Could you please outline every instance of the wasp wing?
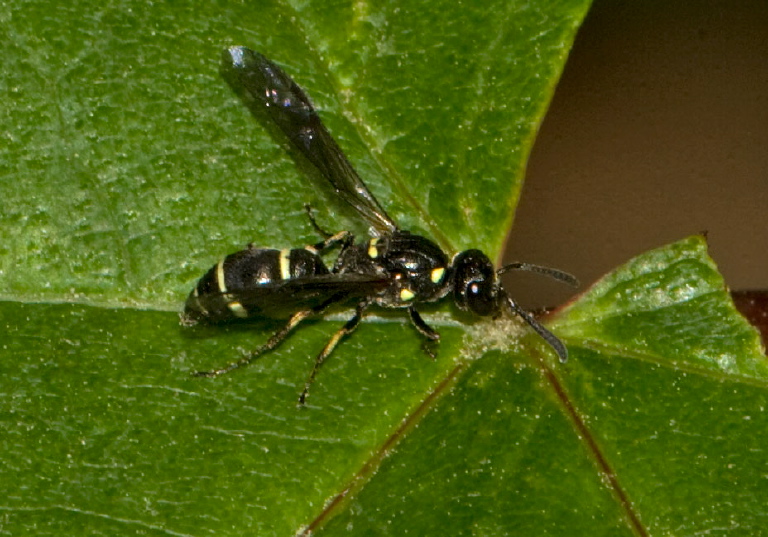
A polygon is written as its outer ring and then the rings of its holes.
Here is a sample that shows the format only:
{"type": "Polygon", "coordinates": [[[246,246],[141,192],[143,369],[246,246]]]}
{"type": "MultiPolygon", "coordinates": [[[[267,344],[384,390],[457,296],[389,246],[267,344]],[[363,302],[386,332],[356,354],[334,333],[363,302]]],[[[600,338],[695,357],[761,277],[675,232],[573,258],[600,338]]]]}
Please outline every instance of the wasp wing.
{"type": "Polygon", "coordinates": [[[333,305],[354,303],[377,294],[386,288],[389,282],[383,276],[359,274],[325,274],[274,281],[241,289],[229,289],[224,293],[211,293],[195,297],[196,302],[206,313],[201,316],[188,312],[192,321],[204,320],[215,323],[232,319],[236,317],[253,317],[286,318],[302,310],[313,310],[320,312],[333,305]],[[233,304],[241,314],[233,314],[233,304]]]}
{"type": "Polygon", "coordinates": [[[290,279],[271,284],[272,289],[267,292],[255,288],[236,293],[235,296],[252,315],[273,316],[282,316],[306,309],[322,309],[333,304],[337,304],[354,302],[376,294],[387,287],[388,282],[384,277],[355,274],[329,274],[290,279]]]}
{"type": "Polygon", "coordinates": [[[337,194],[348,203],[379,233],[393,233],[397,227],[368,189],[323,124],[303,90],[280,68],[262,55],[245,47],[231,47],[223,52],[222,74],[235,91],[239,93],[249,107],[255,104],[264,110],[279,128],[331,184],[337,194]]]}

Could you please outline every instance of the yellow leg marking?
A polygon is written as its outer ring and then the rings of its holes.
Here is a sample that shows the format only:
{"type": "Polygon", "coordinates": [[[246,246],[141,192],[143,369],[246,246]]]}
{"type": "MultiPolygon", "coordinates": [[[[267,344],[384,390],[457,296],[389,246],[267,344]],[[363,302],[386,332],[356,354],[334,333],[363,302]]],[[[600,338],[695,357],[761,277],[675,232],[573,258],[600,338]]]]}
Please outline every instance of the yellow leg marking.
{"type": "Polygon", "coordinates": [[[327,357],[338,344],[342,337],[347,334],[346,330],[338,330],[332,337],[326,345],[323,350],[321,354],[323,358],[327,357]]]}
{"type": "Polygon", "coordinates": [[[346,231],[341,231],[335,234],[328,239],[328,242],[339,242],[343,240],[349,236],[350,232],[345,230],[346,231]]]}
{"type": "Polygon", "coordinates": [[[290,318],[288,323],[286,326],[286,332],[292,329],[302,321],[308,317],[313,314],[312,310],[304,310],[306,311],[301,311],[295,314],[290,318]]]}

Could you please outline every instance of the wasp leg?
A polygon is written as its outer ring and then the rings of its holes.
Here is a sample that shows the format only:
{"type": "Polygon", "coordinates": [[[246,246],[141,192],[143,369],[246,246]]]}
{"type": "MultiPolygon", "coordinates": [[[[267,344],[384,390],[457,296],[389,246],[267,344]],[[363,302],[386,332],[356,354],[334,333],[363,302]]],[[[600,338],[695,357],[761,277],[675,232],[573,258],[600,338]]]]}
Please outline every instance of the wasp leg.
{"type": "Polygon", "coordinates": [[[314,214],[314,210],[310,204],[305,204],[304,207],[310,222],[313,227],[318,234],[327,239],[331,238],[334,234],[327,231],[324,228],[320,227],[315,218],[314,214]]]}
{"type": "Polygon", "coordinates": [[[324,229],[317,224],[313,213],[313,209],[309,204],[305,204],[305,209],[311,224],[318,234],[324,237],[324,240],[311,246],[305,247],[319,253],[341,244],[342,251],[354,243],[354,237],[350,231],[343,231],[333,234],[324,229]]]}
{"type": "Polygon", "coordinates": [[[439,333],[428,325],[413,306],[408,308],[410,316],[411,322],[422,335],[431,341],[439,341],[440,337],[439,333]]]}
{"type": "Polygon", "coordinates": [[[299,404],[304,406],[310,386],[312,385],[319,370],[325,360],[333,351],[339,343],[341,339],[355,330],[362,320],[364,311],[369,306],[369,301],[365,300],[357,305],[354,316],[346,322],[344,326],[334,334],[317,357],[313,368],[305,383],[304,389],[299,398],[299,404]]]}
{"type": "Polygon", "coordinates": [[[291,316],[287,324],[271,337],[266,343],[251,353],[237,361],[233,362],[222,368],[209,371],[197,371],[192,374],[196,377],[216,377],[228,373],[233,370],[244,367],[251,363],[254,359],[265,353],[270,351],[277,347],[299,323],[310,316],[320,314],[331,305],[344,300],[347,296],[347,293],[337,293],[327,300],[315,308],[300,311],[291,316]]]}
{"type": "Polygon", "coordinates": [[[354,241],[354,235],[349,231],[341,231],[310,247],[309,247],[317,253],[320,253],[328,249],[341,245],[341,249],[342,251],[349,247],[354,241]]]}
{"type": "Polygon", "coordinates": [[[216,377],[230,372],[236,369],[244,367],[251,363],[257,357],[276,348],[301,321],[316,313],[311,309],[298,312],[291,317],[286,325],[277,332],[264,344],[253,352],[241,358],[240,360],[233,362],[222,368],[208,371],[197,371],[192,374],[196,377],[216,377]]]}
{"type": "Polygon", "coordinates": [[[436,359],[435,347],[440,339],[440,334],[426,323],[415,308],[412,306],[408,308],[411,322],[414,326],[426,339],[422,345],[422,349],[432,360],[436,359]]]}

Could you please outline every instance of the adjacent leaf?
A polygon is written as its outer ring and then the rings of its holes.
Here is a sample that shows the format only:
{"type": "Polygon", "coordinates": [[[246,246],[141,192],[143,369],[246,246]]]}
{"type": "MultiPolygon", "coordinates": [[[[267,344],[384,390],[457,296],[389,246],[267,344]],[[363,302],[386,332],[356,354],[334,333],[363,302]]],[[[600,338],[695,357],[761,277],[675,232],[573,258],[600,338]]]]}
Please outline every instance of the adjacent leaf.
{"type": "Polygon", "coordinates": [[[561,336],[589,342],[601,350],[625,352],[636,357],[674,367],[710,370],[719,375],[763,378],[767,370],[764,360],[754,354],[754,350],[759,344],[755,330],[738,315],[714,263],[707,255],[705,240],[699,236],[653,251],[625,265],[621,270],[595,284],[588,294],[563,312],[563,320],[554,324],[561,336]],[[680,327],[681,319],[685,320],[685,330],[680,327]]]}

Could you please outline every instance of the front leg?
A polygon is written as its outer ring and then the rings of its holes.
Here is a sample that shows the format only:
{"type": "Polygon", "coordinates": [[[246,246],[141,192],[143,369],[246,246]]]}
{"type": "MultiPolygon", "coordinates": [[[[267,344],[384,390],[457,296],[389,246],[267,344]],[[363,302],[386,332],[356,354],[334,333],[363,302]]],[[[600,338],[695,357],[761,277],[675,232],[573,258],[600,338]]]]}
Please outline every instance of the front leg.
{"type": "Polygon", "coordinates": [[[413,305],[408,308],[411,322],[415,327],[427,340],[422,344],[422,349],[430,358],[435,359],[436,355],[434,348],[440,339],[440,334],[426,323],[415,308],[413,305]]]}
{"type": "Polygon", "coordinates": [[[412,323],[421,334],[431,341],[439,341],[440,337],[440,334],[426,323],[417,311],[414,306],[410,306],[408,309],[412,323]]]}

